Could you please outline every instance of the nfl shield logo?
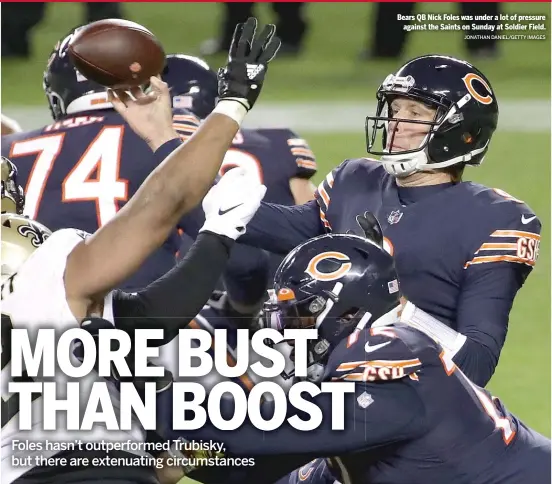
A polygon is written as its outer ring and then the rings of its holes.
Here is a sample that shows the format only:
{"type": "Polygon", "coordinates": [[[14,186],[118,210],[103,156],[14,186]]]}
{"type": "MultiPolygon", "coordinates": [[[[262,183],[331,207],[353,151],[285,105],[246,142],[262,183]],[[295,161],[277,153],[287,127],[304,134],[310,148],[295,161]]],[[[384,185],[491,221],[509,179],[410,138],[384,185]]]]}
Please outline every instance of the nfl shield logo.
{"type": "Polygon", "coordinates": [[[399,222],[403,215],[403,213],[398,210],[394,210],[396,211],[393,211],[389,214],[388,219],[389,224],[395,224],[399,222]]]}
{"type": "Polygon", "coordinates": [[[388,283],[388,289],[390,295],[399,291],[399,285],[397,280],[395,279],[389,282],[388,283]]]}
{"type": "Polygon", "coordinates": [[[360,407],[365,409],[366,408],[374,402],[374,401],[371,395],[366,392],[363,392],[358,398],[357,396],[357,401],[360,407]]]}

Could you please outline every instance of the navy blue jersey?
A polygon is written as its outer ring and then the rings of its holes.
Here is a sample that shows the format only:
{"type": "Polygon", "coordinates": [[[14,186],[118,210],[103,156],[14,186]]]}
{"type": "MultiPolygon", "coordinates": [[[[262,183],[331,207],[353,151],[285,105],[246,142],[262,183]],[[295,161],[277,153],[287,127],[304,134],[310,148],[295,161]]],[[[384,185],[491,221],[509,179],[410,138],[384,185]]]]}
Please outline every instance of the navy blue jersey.
{"type": "Polygon", "coordinates": [[[355,216],[371,210],[381,223],[387,250],[394,255],[403,294],[417,306],[467,337],[467,342],[455,357],[456,363],[478,384],[485,385],[493,374],[506,336],[509,313],[515,296],[536,262],[539,250],[541,223],[529,206],[504,192],[470,182],[408,188],[398,186],[395,178],[387,174],[380,163],[366,159],[352,159],[344,162],[331,172],[318,187],[316,200],[301,206],[289,207],[263,203],[239,241],[247,244],[282,253],[286,253],[300,243],[325,232],[345,233],[349,230],[358,230],[355,216]]]}
{"type": "MultiPolygon", "coordinates": [[[[233,167],[239,166],[257,175],[259,179],[268,189],[263,201],[289,206],[296,204],[290,188],[290,180],[294,178],[310,179],[316,174],[317,168],[315,157],[307,142],[289,129],[241,129],[234,138],[232,146],[226,154],[219,173],[221,176],[233,167]]],[[[274,273],[283,258],[279,255],[271,254],[270,261],[270,275],[274,273]]],[[[192,243],[185,235],[179,254],[183,255],[192,243]]],[[[192,219],[192,214],[186,220],[192,219]]]]}
{"type": "MultiPolygon", "coordinates": [[[[219,431],[209,422],[201,429],[183,436],[223,442],[229,455],[255,457],[256,466],[245,476],[240,474],[240,482],[271,483],[282,477],[294,466],[304,465],[315,457],[325,458],[329,473],[341,483],[377,484],[381,483],[406,484],[446,483],[451,484],[515,484],[550,482],[550,441],[527,427],[506,409],[500,401],[470,381],[435,342],[425,334],[407,325],[398,324],[393,326],[367,329],[359,335],[342,340],[330,355],[324,376],[324,381],[348,381],[354,383],[355,392],[345,395],[344,430],[331,430],[331,396],[323,393],[311,399],[322,410],[323,418],[319,428],[305,432],[294,430],[287,420],[280,428],[270,432],[257,430],[247,419],[243,426],[231,432],[219,431]]],[[[308,468],[302,473],[295,482],[308,480],[308,468]]]]}
{"type": "MultiPolygon", "coordinates": [[[[75,115],[33,131],[2,137],[2,155],[10,158],[17,166],[20,181],[26,193],[25,214],[47,226],[53,231],[63,228],[77,228],[92,234],[115,215],[135,193],[146,178],[161,160],[157,159],[147,145],[114,110],[102,110],[75,115]]],[[[138,272],[122,288],[131,289],[144,287],[158,278],[174,266],[175,254],[179,247],[179,237],[175,230],[163,247],[150,257],[138,272]]],[[[200,123],[195,116],[183,110],[174,111],[174,127],[184,138],[190,136],[200,123]]],[[[128,234],[129,243],[139,234],[128,234]]]]}
{"type": "Polygon", "coordinates": [[[300,138],[293,132],[287,129],[241,129],[234,138],[232,145],[225,157],[220,172],[221,176],[232,167],[239,166],[258,174],[261,182],[267,186],[267,191],[263,201],[285,205],[294,205],[295,201],[291,192],[289,183],[291,179],[296,177],[310,179],[316,174],[317,168],[316,161],[313,153],[305,140],[300,138]]]}
{"type": "MultiPolygon", "coordinates": [[[[317,173],[317,167],[315,157],[307,142],[289,129],[241,129],[233,140],[232,148],[227,152],[220,171],[221,175],[234,166],[249,167],[259,173],[262,182],[268,188],[263,201],[284,205],[294,205],[295,201],[290,188],[290,180],[294,178],[302,178],[310,180],[317,173]]],[[[270,274],[274,274],[283,257],[272,253],[270,259],[270,274]]]]}

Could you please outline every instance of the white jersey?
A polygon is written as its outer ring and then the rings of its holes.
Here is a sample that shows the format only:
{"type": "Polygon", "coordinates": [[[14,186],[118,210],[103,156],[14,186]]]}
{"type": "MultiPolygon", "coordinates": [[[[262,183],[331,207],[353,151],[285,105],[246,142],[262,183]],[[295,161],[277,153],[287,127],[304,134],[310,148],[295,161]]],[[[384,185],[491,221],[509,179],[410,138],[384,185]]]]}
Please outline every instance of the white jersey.
{"type": "MultiPolygon", "coordinates": [[[[7,281],[2,288],[2,327],[10,319],[13,328],[28,328],[30,340],[40,327],[53,328],[60,331],[79,326],[67,303],[64,280],[67,257],[76,245],[87,236],[84,232],[72,229],[62,229],[50,236],[25,262],[15,276],[7,281]]],[[[100,440],[109,441],[144,441],[144,431],[137,421],[132,431],[109,431],[102,425],[97,425],[90,431],[67,431],[65,426],[66,416],[65,412],[58,412],[57,431],[43,431],[42,397],[35,399],[32,404],[32,431],[23,431],[18,429],[18,406],[8,404],[10,396],[7,391],[10,378],[11,361],[6,362],[2,357],[2,405],[1,464],[2,484],[9,484],[34,467],[35,456],[52,457],[58,452],[45,449],[45,442],[72,442],[77,439],[87,442],[100,440]],[[13,440],[39,442],[43,442],[43,449],[37,451],[12,449],[13,440]],[[31,467],[12,466],[12,457],[24,458],[31,455],[31,467]],[[5,409],[14,413],[5,415],[5,409]]],[[[83,417],[87,399],[81,397],[88,393],[94,381],[105,381],[94,372],[81,380],[80,419],[83,417]]],[[[112,300],[112,292],[105,297],[103,318],[113,323],[112,300]]],[[[117,416],[119,405],[119,393],[113,385],[109,382],[114,410],[117,416]]],[[[63,384],[69,380],[61,372],[54,380],[63,384]]],[[[76,358],[72,365],[79,366],[76,358]]],[[[40,376],[32,379],[40,382],[40,376]]],[[[18,395],[11,397],[18,401],[18,395]]]]}

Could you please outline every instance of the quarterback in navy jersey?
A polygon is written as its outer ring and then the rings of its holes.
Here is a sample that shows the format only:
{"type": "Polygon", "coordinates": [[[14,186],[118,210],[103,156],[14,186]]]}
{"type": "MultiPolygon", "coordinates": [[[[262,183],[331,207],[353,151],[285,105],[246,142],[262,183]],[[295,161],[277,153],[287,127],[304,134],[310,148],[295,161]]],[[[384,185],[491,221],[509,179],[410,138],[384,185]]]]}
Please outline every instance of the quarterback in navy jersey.
{"type": "MultiPolygon", "coordinates": [[[[253,129],[241,128],[226,155],[220,170],[220,176],[233,167],[239,166],[256,175],[267,188],[264,201],[285,205],[302,204],[314,199],[315,186],[311,181],[317,170],[315,157],[307,142],[289,129],[253,129]]],[[[167,56],[162,78],[170,86],[174,109],[190,109],[199,119],[204,119],[214,108],[217,95],[217,75],[202,59],[182,54],[172,54],[167,56]]],[[[272,275],[281,261],[282,257],[272,253],[270,262],[272,275]]],[[[190,238],[183,233],[183,242],[179,255],[184,255],[191,244],[190,238]]],[[[189,215],[183,225],[193,224],[193,215],[189,215]]],[[[203,215],[198,207],[199,217],[203,215]]]]}
{"type": "Polygon", "coordinates": [[[366,158],[346,160],[326,176],[316,192],[316,200],[292,207],[263,203],[240,242],[284,255],[306,239],[325,233],[344,233],[357,230],[355,216],[370,210],[381,223],[387,249],[395,257],[404,295],[407,299],[434,318],[432,331],[454,355],[454,362],[476,383],[484,387],[494,373],[506,336],[510,311],[515,297],[536,263],[539,251],[541,224],[537,216],[528,205],[501,190],[461,180],[465,166],[478,166],[483,162],[498,122],[498,103],[490,83],[480,71],[469,63],[447,56],[429,55],[413,59],[385,79],[377,92],[377,113],[366,120],[367,149],[370,154],[380,156],[380,160],[366,158]],[[382,151],[376,151],[375,144],[381,134],[382,151]]]}
{"type": "MultiPolygon", "coordinates": [[[[247,468],[228,468],[224,482],[257,483],[274,483],[295,467],[304,466],[280,482],[300,483],[318,476],[317,482],[365,483],[422,484],[430,483],[465,484],[514,484],[551,482],[551,441],[526,426],[495,397],[468,379],[452,360],[449,353],[432,338],[402,321],[400,292],[393,258],[375,241],[353,235],[321,235],[300,245],[285,258],[275,277],[276,302],[267,305],[266,312],[275,316],[265,318],[273,328],[318,328],[318,340],[309,341],[309,348],[318,347],[323,340],[326,352],[312,352],[325,367],[321,382],[354,382],[354,392],[345,394],[343,430],[332,430],[332,396],[327,393],[305,398],[321,408],[323,417],[320,426],[307,432],[294,429],[287,420],[275,431],[260,431],[247,418],[242,426],[231,432],[218,430],[209,420],[199,431],[181,432],[184,439],[209,440],[224,443],[227,457],[255,457],[255,465],[247,468]]],[[[222,482],[208,468],[191,475],[205,483],[222,482]]],[[[301,413],[288,404],[289,416],[301,413]]],[[[174,432],[169,438],[180,438],[179,432],[174,432]]],[[[268,403],[262,402],[261,415],[268,403]]]]}
{"type": "MultiPolygon", "coordinates": [[[[75,30],[58,43],[50,56],[44,77],[44,87],[54,122],[40,129],[2,136],[2,155],[8,157],[15,163],[26,194],[26,215],[54,230],[65,228],[77,228],[92,234],[115,215],[136,192],[145,179],[168,154],[166,149],[153,153],[147,143],[138,136],[108,102],[105,88],[83,77],[75,68],[67,54],[67,47],[75,30]]],[[[162,276],[175,265],[175,257],[181,243],[176,227],[163,246],[150,257],[137,273],[122,285],[123,289],[133,290],[142,288],[162,276]]],[[[173,109],[173,127],[185,141],[198,128],[199,120],[190,111],[173,109]]]]}

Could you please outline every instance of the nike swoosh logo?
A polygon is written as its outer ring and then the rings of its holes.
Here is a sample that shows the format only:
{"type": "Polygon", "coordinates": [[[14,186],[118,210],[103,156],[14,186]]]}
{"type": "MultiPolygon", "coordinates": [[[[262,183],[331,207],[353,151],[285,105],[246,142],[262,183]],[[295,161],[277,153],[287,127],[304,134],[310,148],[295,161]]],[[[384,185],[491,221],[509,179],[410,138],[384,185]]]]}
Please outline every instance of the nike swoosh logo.
{"type": "Polygon", "coordinates": [[[390,341],[376,345],[370,346],[370,342],[367,342],[364,349],[365,349],[365,352],[369,353],[377,350],[378,349],[383,347],[391,343],[391,341],[390,341]]]}
{"type": "Polygon", "coordinates": [[[526,218],[525,215],[522,215],[521,220],[523,224],[527,224],[536,219],[536,216],[531,216],[533,217],[526,218]]]}
{"type": "Polygon", "coordinates": [[[242,205],[244,204],[242,203],[239,204],[234,206],[223,210],[219,208],[218,215],[221,216],[229,212],[242,205]]]}

